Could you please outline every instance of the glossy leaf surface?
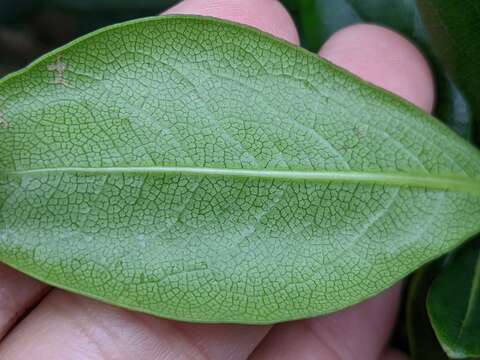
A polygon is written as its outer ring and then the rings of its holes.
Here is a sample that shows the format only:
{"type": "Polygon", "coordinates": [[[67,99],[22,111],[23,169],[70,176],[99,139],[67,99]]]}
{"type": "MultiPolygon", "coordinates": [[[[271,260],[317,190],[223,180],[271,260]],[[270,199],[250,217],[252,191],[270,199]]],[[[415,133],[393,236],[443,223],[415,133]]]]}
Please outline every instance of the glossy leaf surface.
{"type": "Polygon", "coordinates": [[[441,268],[443,262],[441,259],[425,266],[414,274],[408,288],[408,295],[406,301],[406,321],[411,357],[412,360],[450,360],[440,345],[437,339],[433,329],[427,312],[426,303],[427,296],[432,283],[441,268]]]}
{"type": "Polygon", "coordinates": [[[480,71],[480,3],[476,1],[438,0],[417,0],[434,50],[437,55],[476,111],[475,115],[477,130],[479,130],[480,112],[480,71]]]}
{"type": "Polygon", "coordinates": [[[463,359],[469,357],[480,357],[480,242],[476,241],[470,244],[454,255],[440,275],[433,283],[428,296],[428,311],[436,334],[446,352],[454,359],[463,359]]]}
{"type": "Polygon", "coordinates": [[[49,283],[119,305],[177,319],[214,322],[268,323],[328,313],[376,294],[432,258],[446,252],[480,230],[480,152],[436,120],[402,100],[364,82],[308,52],[249,28],[213,19],[177,16],[144,19],[101,30],[42,58],[26,69],[0,82],[1,141],[0,146],[0,260],[49,283]]]}

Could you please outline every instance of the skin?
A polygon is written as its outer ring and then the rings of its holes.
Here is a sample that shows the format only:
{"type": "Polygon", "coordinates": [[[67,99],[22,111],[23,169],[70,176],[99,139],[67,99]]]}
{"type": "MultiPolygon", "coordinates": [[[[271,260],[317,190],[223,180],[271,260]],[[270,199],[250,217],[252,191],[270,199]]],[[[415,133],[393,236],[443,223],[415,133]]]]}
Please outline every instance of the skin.
{"type": "MultiPolygon", "coordinates": [[[[397,285],[376,297],[345,310],[326,316],[272,326],[208,325],[185,323],[158,318],[114,307],[57,289],[52,289],[5,266],[0,265],[0,359],[17,360],[34,358],[39,360],[102,359],[223,359],[314,359],[337,360],[407,360],[405,355],[387,347],[389,339],[397,314],[401,285],[397,285]]],[[[374,25],[354,25],[337,32],[323,45],[319,55],[369,81],[403,97],[426,111],[431,111],[434,100],[434,86],[429,66],[418,50],[405,39],[393,31],[374,25]]],[[[292,19],[277,0],[185,0],[166,12],[214,16],[250,25],[296,44],[300,41],[292,19]]]]}

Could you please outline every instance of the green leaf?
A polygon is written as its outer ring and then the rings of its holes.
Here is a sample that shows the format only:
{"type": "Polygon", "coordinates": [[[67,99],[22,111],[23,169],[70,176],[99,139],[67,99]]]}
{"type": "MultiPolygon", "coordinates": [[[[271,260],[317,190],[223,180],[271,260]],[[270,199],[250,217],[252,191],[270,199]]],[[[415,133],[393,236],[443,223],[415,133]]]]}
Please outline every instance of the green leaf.
{"type": "Polygon", "coordinates": [[[469,244],[460,251],[454,254],[448,265],[434,281],[427,299],[427,306],[434,330],[443,348],[453,359],[461,359],[469,357],[480,357],[480,243],[476,241],[469,244]]]}
{"type": "Polygon", "coordinates": [[[333,3],[330,1],[305,0],[300,2],[303,6],[301,16],[302,22],[300,28],[302,30],[302,39],[305,46],[313,51],[318,51],[321,45],[335,32],[349,25],[362,22],[360,15],[352,7],[346,0],[338,0],[333,3]]]}
{"type": "Polygon", "coordinates": [[[412,360],[448,360],[449,358],[441,347],[434,333],[426,308],[426,301],[428,292],[433,281],[438,274],[443,262],[438,260],[425,266],[416,272],[412,278],[408,290],[408,294],[406,302],[406,319],[408,336],[412,360]]]}
{"type": "Polygon", "coordinates": [[[418,0],[419,6],[433,49],[449,73],[470,101],[475,110],[475,116],[477,123],[480,118],[480,76],[479,60],[480,56],[480,3],[476,1],[438,0],[418,0]]]}
{"type": "Polygon", "coordinates": [[[480,152],[429,115],[406,102],[363,81],[308,52],[253,29],[213,19],[173,16],[139,20],[100,30],[46,56],[24,70],[0,81],[1,142],[0,229],[0,260],[46,282],[119,305],[175,319],[212,322],[269,323],[332,312],[375,295],[426,262],[454,248],[480,230],[480,152]]]}
{"type": "Polygon", "coordinates": [[[325,0],[299,0],[297,7],[301,7],[296,16],[300,31],[302,35],[302,45],[313,51],[317,51],[324,42],[335,32],[349,25],[360,23],[374,23],[389,27],[404,35],[416,44],[430,60],[434,69],[437,92],[437,106],[435,115],[464,137],[470,140],[474,139],[474,121],[470,102],[466,101],[463,93],[458,90],[458,85],[450,80],[433,50],[419,10],[417,6],[416,0],[339,0],[335,1],[325,0]]]}
{"type": "Polygon", "coordinates": [[[442,121],[464,138],[473,143],[475,139],[475,123],[473,117],[473,112],[469,104],[458,88],[456,84],[443,74],[437,78],[437,87],[441,90],[437,92],[437,103],[435,113],[442,121]]]}

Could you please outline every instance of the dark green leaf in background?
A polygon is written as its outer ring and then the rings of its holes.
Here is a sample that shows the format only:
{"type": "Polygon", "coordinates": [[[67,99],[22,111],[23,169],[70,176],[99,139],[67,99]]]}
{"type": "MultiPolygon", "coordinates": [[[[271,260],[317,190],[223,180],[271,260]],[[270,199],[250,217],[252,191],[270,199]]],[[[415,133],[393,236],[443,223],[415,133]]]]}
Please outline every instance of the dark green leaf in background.
{"type": "Polygon", "coordinates": [[[461,93],[457,86],[447,77],[443,74],[437,76],[437,87],[439,87],[439,91],[437,91],[436,107],[435,112],[438,117],[452,129],[463,137],[471,142],[474,142],[475,133],[474,133],[476,121],[474,120],[473,111],[466,99],[461,93]]]}
{"type": "Polygon", "coordinates": [[[199,321],[269,323],[332,312],[379,293],[426,262],[454,248],[480,230],[480,152],[434,118],[401,99],[368,84],[308,52],[250,28],[212,19],[189,17],[156,17],[123,24],[99,31],[58,50],[0,82],[0,260],[46,282],[113,303],[167,317],[199,321]]]}
{"type": "Polygon", "coordinates": [[[349,25],[362,22],[360,17],[348,2],[347,0],[339,0],[334,2],[310,0],[300,0],[297,4],[298,13],[297,17],[298,26],[301,36],[302,46],[314,52],[318,51],[321,45],[335,32],[349,25]]]}
{"type": "Polygon", "coordinates": [[[436,334],[446,352],[454,359],[463,359],[469,357],[480,357],[480,240],[472,242],[453,255],[446,266],[435,280],[428,295],[427,305],[429,314],[436,334]]]}
{"type": "Polygon", "coordinates": [[[467,0],[463,1],[453,0],[418,0],[418,2],[433,49],[449,73],[467,97],[474,108],[477,125],[480,118],[480,0],[467,0]]]}
{"type": "Polygon", "coordinates": [[[443,264],[443,260],[438,260],[425,266],[414,274],[409,284],[406,305],[406,317],[407,329],[411,355],[411,360],[450,360],[441,347],[432,328],[426,307],[426,301],[428,292],[433,281],[438,274],[443,264]]]}

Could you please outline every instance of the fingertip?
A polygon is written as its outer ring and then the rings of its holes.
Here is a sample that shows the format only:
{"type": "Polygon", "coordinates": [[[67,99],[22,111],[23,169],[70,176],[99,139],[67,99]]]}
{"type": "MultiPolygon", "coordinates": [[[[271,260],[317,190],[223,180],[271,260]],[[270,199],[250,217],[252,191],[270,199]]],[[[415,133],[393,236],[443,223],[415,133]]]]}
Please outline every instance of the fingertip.
{"type": "Polygon", "coordinates": [[[428,112],[432,110],[434,103],[434,85],[433,76],[427,61],[419,50],[409,41],[398,33],[381,26],[369,24],[357,24],[345,28],[334,34],[323,46],[318,55],[323,57],[341,67],[346,69],[367,81],[386,89],[402,97],[428,112]]]}
{"type": "Polygon", "coordinates": [[[290,42],[294,44],[299,44],[299,36],[292,18],[283,5],[277,0],[212,0],[208,1],[202,0],[185,0],[166,11],[165,14],[189,14],[215,17],[240,23],[254,27],[290,42]]]}

